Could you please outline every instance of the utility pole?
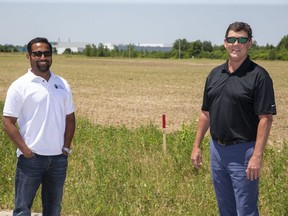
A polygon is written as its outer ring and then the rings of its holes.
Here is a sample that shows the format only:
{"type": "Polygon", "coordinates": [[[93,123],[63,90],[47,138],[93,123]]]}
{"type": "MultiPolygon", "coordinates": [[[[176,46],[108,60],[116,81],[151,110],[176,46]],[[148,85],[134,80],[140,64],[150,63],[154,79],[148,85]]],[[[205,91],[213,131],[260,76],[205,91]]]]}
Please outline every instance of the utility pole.
{"type": "Polygon", "coordinates": [[[181,57],[181,41],[182,40],[178,39],[179,45],[179,60],[181,57]]]}

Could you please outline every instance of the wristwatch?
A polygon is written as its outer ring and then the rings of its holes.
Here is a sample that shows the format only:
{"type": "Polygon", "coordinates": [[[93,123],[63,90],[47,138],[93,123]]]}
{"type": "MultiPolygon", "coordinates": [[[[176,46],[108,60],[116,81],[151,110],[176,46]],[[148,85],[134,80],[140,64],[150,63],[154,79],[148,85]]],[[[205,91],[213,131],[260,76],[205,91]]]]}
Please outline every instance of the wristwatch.
{"type": "Polygon", "coordinates": [[[61,148],[66,152],[68,153],[66,154],[71,154],[72,153],[72,149],[70,148],[65,147],[61,148]]]}

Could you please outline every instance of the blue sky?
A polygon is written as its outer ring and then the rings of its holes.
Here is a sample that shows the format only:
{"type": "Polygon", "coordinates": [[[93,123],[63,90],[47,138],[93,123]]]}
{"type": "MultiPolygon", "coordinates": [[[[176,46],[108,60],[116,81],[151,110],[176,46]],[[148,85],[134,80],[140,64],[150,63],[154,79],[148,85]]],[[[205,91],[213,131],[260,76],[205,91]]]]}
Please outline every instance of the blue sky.
{"type": "Polygon", "coordinates": [[[249,23],[253,30],[254,39],[260,45],[272,44],[276,46],[281,39],[288,34],[288,0],[244,0],[238,1],[218,0],[144,0],[48,0],[39,1],[31,0],[0,0],[0,44],[25,45],[31,39],[37,36],[45,36],[51,41],[75,42],[100,43],[159,43],[172,44],[175,40],[184,38],[189,41],[206,40],[218,45],[223,44],[224,35],[228,25],[235,21],[243,21],[249,23]]]}

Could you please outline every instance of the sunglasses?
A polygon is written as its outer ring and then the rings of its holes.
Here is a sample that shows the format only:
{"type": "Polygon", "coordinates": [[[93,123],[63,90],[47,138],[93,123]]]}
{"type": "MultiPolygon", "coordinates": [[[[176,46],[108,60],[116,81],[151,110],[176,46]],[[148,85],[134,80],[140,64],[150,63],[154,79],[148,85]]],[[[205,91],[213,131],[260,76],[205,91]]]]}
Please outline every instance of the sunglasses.
{"type": "Polygon", "coordinates": [[[52,56],[52,52],[50,51],[43,51],[45,52],[40,51],[37,51],[29,53],[32,54],[34,56],[38,57],[42,57],[43,54],[45,57],[51,57],[52,56]]]}
{"type": "Polygon", "coordinates": [[[227,37],[226,40],[228,43],[232,43],[232,44],[236,42],[236,40],[237,40],[239,44],[244,44],[248,42],[249,38],[245,37],[238,37],[240,38],[232,37],[227,37]]]}

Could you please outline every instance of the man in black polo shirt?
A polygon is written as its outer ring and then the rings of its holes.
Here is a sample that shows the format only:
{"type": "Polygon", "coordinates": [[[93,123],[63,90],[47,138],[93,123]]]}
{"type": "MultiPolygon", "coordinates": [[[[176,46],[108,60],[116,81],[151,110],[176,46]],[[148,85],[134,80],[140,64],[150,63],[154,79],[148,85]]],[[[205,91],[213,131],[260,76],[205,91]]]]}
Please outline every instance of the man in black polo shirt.
{"type": "Polygon", "coordinates": [[[192,162],[195,168],[200,168],[202,163],[202,158],[200,145],[209,127],[211,136],[210,146],[211,166],[212,179],[219,209],[220,215],[226,216],[241,215],[259,215],[257,206],[258,198],[258,187],[264,148],[267,142],[273,120],[272,116],[276,114],[275,100],[272,80],[265,69],[250,60],[248,52],[252,45],[252,30],[247,23],[239,22],[233,22],[227,29],[224,41],[224,46],[228,54],[228,58],[227,62],[213,69],[207,78],[204,91],[203,101],[198,124],[196,136],[193,147],[191,157],[192,162]]]}

